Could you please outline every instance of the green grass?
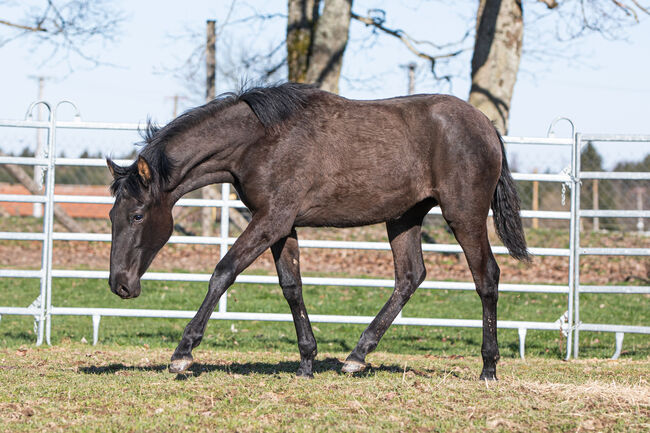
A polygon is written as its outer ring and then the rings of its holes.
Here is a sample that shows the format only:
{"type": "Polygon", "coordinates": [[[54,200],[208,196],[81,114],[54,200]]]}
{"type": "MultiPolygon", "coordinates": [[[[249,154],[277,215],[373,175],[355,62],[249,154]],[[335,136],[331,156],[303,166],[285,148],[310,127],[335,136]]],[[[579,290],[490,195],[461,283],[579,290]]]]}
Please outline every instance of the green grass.
{"type": "MultiPolygon", "coordinates": [[[[528,331],[525,360],[518,359],[518,336],[515,330],[498,331],[502,358],[498,368],[499,382],[486,384],[476,381],[481,369],[479,329],[391,326],[375,353],[368,356],[371,367],[360,375],[348,376],[340,373],[341,362],[355,345],[365,325],[313,323],[319,349],[313,381],[295,378],[299,358],[293,324],[255,321],[210,321],[202,344],[194,352],[195,362],[187,375],[169,375],[167,362],[181,335],[187,319],[102,318],[99,345],[91,347],[92,333],[91,317],[53,317],[53,347],[35,347],[32,318],[3,315],[0,326],[0,432],[64,431],[69,432],[104,432],[229,431],[248,432],[359,431],[386,432],[401,431],[472,432],[591,431],[624,432],[646,431],[650,426],[650,336],[626,334],[621,360],[608,361],[614,350],[614,334],[581,332],[581,360],[563,362],[564,340],[558,332],[528,331]]],[[[142,308],[195,310],[204,297],[207,284],[144,281],[142,295],[134,300],[121,300],[110,292],[105,281],[77,279],[54,279],[53,298],[54,306],[142,308]]],[[[375,315],[390,294],[390,289],[305,286],[307,310],[314,314],[375,315]]],[[[582,321],[646,325],[650,322],[650,296],[590,294],[581,296],[582,321]]],[[[480,318],[481,304],[475,292],[419,290],[403,310],[406,317],[480,318]]],[[[499,318],[505,320],[555,321],[566,309],[566,296],[549,294],[500,293],[499,318]]],[[[237,284],[229,292],[228,311],[290,312],[278,285],[237,284]]],[[[38,294],[38,280],[0,278],[0,305],[28,306],[38,294]]]]}
{"type": "MultiPolygon", "coordinates": [[[[105,281],[76,279],[54,279],[53,305],[61,307],[103,307],[196,310],[205,295],[206,283],[176,283],[143,281],[143,294],[135,300],[121,300],[109,291],[105,281]]],[[[390,353],[476,356],[480,355],[481,329],[392,326],[382,340],[378,349],[390,353]]],[[[215,350],[269,350],[297,354],[295,331],[292,323],[249,321],[210,321],[201,348],[215,350]]],[[[112,345],[161,347],[172,351],[180,337],[187,319],[151,319],[106,317],[101,320],[100,343],[112,345]]],[[[307,286],[304,290],[305,302],[311,314],[375,315],[389,296],[391,289],[326,287],[307,286]]],[[[650,296],[586,294],[581,297],[581,318],[582,322],[646,325],[650,322],[650,296]]],[[[403,310],[404,317],[429,317],[481,319],[481,305],[477,295],[470,291],[441,291],[420,289],[403,310]]],[[[503,292],[499,301],[499,319],[555,322],[566,310],[566,296],[558,294],[509,293],[503,292]]],[[[228,311],[290,313],[278,285],[238,284],[228,291],[228,311]]],[[[365,325],[313,323],[320,351],[351,351],[365,325]]],[[[91,317],[55,316],[52,321],[52,344],[93,340],[91,317]]],[[[565,341],[558,332],[529,330],[526,342],[526,356],[560,359],[563,355],[565,341]]],[[[17,347],[34,342],[31,318],[5,315],[0,322],[0,347],[17,347]]],[[[0,305],[28,306],[38,294],[38,281],[22,279],[0,279],[0,305]]],[[[610,357],[614,350],[614,334],[583,332],[581,336],[581,356],[603,358],[610,357]]],[[[650,335],[626,334],[623,357],[646,360],[650,355],[650,335]]],[[[499,330],[499,338],[502,358],[518,357],[519,343],[517,330],[499,330]]]]}
{"type": "Polygon", "coordinates": [[[135,432],[194,431],[282,432],[329,431],[392,432],[397,431],[474,432],[493,431],[526,432],[604,431],[611,432],[645,432],[650,424],[650,388],[647,381],[649,360],[582,360],[568,363],[540,358],[526,360],[508,359],[502,361],[499,370],[500,382],[487,383],[476,381],[479,358],[375,354],[372,368],[359,375],[347,376],[340,373],[340,360],[346,353],[324,352],[315,364],[315,379],[296,379],[297,355],[268,351],[213,351],[202,349],[195,351],[200,363],[195,364],[188,375],[170,375],[166,370],[167,350],[140,347],[121,348],[103,345],[97,348],[73,343],[46,348],[0,349],[0,431],[11,432],[53,431],[80,432],[135,432]]]}

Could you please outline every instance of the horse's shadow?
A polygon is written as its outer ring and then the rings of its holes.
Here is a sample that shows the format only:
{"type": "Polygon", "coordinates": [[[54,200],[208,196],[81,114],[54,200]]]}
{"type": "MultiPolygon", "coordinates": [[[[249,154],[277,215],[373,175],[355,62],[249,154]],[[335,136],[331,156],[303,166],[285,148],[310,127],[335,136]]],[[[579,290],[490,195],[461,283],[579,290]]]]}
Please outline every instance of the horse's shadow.
{"type": "MultiPolygon", "coordinates": [[[[242,363],[236,362],[225,364],[215,364],[195,363],[184,373],[176,375],[176,380],[185,380],[191,377],[197,377],[205,373],[218,372],[241,375],[261,374],[270,376],[282,373],[295,373],[299,365],[298,361],[281,361],[276,363],[260,362],[252,362],[242,363]]],[[[440,369],[415,369],[394,364],[369,365],[364,371],[352,374],[353,377],[367,377],[379,372],[397,373],[428,377],[452,375],[458,377],[456,373],[440,369]]],[[[116,374],[121,371],[134,372],[162,372],[167,370],[168,364],[160,364],[144,366],[140,365],[130,366],[120,363],[103,366],[93,366],[81,367],[77,370],[84,374],[116,374]]],[[[350,375],[341,371],[343,364],[339,359],[330,357],[322,360],[315,360],[313,364],[313,371],[315,374],[334,371],[341,375],[350,375]]]]}

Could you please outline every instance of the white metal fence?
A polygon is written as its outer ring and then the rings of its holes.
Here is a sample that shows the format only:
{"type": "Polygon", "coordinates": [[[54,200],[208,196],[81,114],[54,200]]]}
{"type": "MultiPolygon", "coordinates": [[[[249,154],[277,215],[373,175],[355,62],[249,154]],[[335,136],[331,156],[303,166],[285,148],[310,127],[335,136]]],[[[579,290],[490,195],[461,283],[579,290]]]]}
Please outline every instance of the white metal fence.
{"type": "MultiPolygon", "coordinates": [[[[577,133],[571,138],[540,138],[504,137],[507,144],[559,147],[571,166],[556,174],[514,173],[513,177],[519,181],[556,182],[570,188],[570,211],[522,211],[522,217],[569,221],[569,248],[530,248],[533,255],[565,257],[569,264],[565,284],[500,284],[499,290],[503,292],[528,292],[566,294],[566,313],[555,322],[517,321],[498,321],[498,328],[518,329],[521,356],[523,357],[527,330],[554,330],[563,332],[567,339],[567,359],[571,356],[573,339],[573,355],[578,357],[578,331],[616,332],[616,358],[620,353],[624,333],[650,333],[650,326],[631,326],[616,324],[581,323],[580,318],[580,293],[609,293],[650,294],[650,286],[588,286],[580,284],[580,257],[587,255],[623,255],[650,256],[649,248],[585,248],[580,246],[580,218],[609,217],[636,218],[650,218],[650,210],[580,210],[580,187],[582,179],[617,179],[650,180],[650,172],[580,172],[580,148],[587,141],[618,142],[633,141],[650,143],[650,136],[604,135],[585,135],[577,133]]],[[[138,131],[139,124],[83,122],[78,113],[72,121],[57,120],[57,109],[68,100],[53,105],[40,101],[31,105],[25,120],[0,120],[0,127],[47,130],[47,149],[44,155],[33,157],[0,157],[0,163],[45,167],[44,195],[0,194],[0,201],[11,202],[43,203],[45,208],[42,233],[0,232],[0,240],[36,240],[43,243],[41,265],[39,270],[0,269],[0,277],[40,279],[40,295],[30,307],[0,306],[0,315],[34,315],[37,327],[37,345],[50,341],[52,315],[74,315],[91,316],[93,320],[93,342],[97,343],[101,316],[115,316],[171,318],[192,318],[195,311],[98,308],[63,308],[52,304],[52,278],[108,279],[108,271],[97,271],[52,269],[52,241],[110,241],[109,234],[54,232],[53,227],[53,203],[112,203],[112,197],[60,195],[54,193],[56,166],[105,166],[104,159],[56,157],[58,130],[89,130],[99,134],[109,130],[138,131]],[[44,104],[49,109],[49,119],[45,121],[31,120],[31,113],[37,104],[44,104]]],[[[181,199],[177,206],[221,207],[220,236],[207,237],[189,236],[172,236],[169,243],[219,245],[221,258],[235,241],[229,231],[229,208],[245,208],[241,201],[230,199],[230,185],[224,184],[221,190],[221,200],[181,199]]],[[[291,315],[251,312],[230,312],[227,307],[227,296],[223,296],[210,319],[237,320],[292,321],[291,315]]],[[[393,279],[328,278],[304,277],[303,284],[310,285],[393,288],[393,279]]],[[[400,313],[394,323],[402,325],[481,328],[482,320],[403,317],[400,313]]],[[[387,242],[360,242],[317,240],[300,240],[300,247],[367,250],[391,250],[387,242]]],[[[142,279],[154,280],[208,282],[210,274],[147,272],[142,279]]],[[[311,322],[348,323],[366,324],[373,320],[373,316],[345,316],[312,314],[311,322]]],[[[426,281],[421,285],[421,289],[475,290],[473,282],[426,281]]],[[[279,284],[277,277],[257,275],[239,275],[237,283],[279,284]]],[[[423,252],[462,253],[457,244],[423,244],[423,252]]],[[[493,247],[494,254],[507,254],[505,247],[493,247]]],[[[440,215],[440,208],[435,208],[430,213],[440,215]]],[[[125,165],[131,161],[117,161],[125,165]]]]}

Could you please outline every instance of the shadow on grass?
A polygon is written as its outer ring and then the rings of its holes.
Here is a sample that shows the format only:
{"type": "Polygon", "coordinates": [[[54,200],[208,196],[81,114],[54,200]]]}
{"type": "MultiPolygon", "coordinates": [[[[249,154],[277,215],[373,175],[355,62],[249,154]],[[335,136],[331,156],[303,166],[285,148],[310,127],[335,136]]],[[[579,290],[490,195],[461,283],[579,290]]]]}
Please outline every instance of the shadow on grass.
{"type": "MultiPolygon", "coordinates": [[[[186,373],[176,375],[176,380],[185,380],[191,377],[197,377],[205,373],[220,372],[231,374],[246,375],[257,374],[274,375],[282,373],[296,373],[300,363],[296,361],[281,361],[277,363],[258,362],[214,364],[194,363],[186,373]]],[[[415,369],[394,364],[388,365],[383,364],[377,366],[369,365],[366,370],[350,375],[354,377],[369,377],[378,372],[405,374],[427,377],[436,376],[447,376],[460,377],[455,372],[442,369],[415,369]]],[[[121,363],[104,366],[91,366],[79,368],[79,372],[90,375],[115,374],[121,371],[142,372],[162,372],[167,370],[168,364],[159,364],[147,366],[130,366],[121,363]]],[[[348,375],[340,371],[343,365],[339,359],[330,357],[322,360],[315,360],[313,366],[313,372],[317,374],[332,371],[337,372],[341,375],[348,375]]]]}

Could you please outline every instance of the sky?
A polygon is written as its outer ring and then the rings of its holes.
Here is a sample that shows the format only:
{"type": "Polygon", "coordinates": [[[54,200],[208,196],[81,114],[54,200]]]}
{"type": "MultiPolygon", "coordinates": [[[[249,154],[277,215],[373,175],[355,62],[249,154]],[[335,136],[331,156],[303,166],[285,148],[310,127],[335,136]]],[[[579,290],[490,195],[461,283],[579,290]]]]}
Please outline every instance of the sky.
{"type": "MultiPolygon", "coordinates": [[[[144,122],[148,116],[164,124],[172,117],[172,95],[181,94],[180,110],[199,104],[203,95],[189,93],[187,84],[170,70],[181,65],[203,38],[206,18],[216,19],[219,26],[217,62],[231,63],[243,52],[262,52],[278,45],[286,34],[286,19],[281,17],[266,20],[240,21],[256,12],[262,14],[286,14],[286,0],[242,1],[223,0],[174,2],[118,0],[110,3],[127,15],[117,41],[111,44],[87,46],[86,51],[97,55],[104,64],[94,67],[73,56],[70,61],[42,62],[48,52],[21,38],[0,47],[0,119],[22,119],[29,104],[38,96],[35,76],[46,76],[44,98],[50,101],[65,99],[74,101],[86,121],[123,122],[144,122]]],[[[642,17],[641,23],[625,30],[625,39],[610,41],[598,35],[588,36],[570,46],[545,43],[554,29],[552,15],[537,23],[535,32],[527,32],[533,11],[541,12],[533,0],[524,2],[527,29],[524,50],[547,49],[541,61],[535,53],[524,55],[512,102],[509,136],[545,136],[551,120],[559,116],[570,117],[578,131],[592,133],[650,133],[650,17],[642,17]]],[[[396,39],[372,32],[362,24],[352,21],[339,92],[349,98],[371,99],[402,95],[407,91],[407,75],[403,66],[417,59],[396,39]]],[[[431,0],[355,0],[353,10],[364,16],[370,8],[386,9],[387,27],[404,29],[416,39],[444,42],[459,39],[472,22],[476,1],[462,0],[453,3],[431,0]]],[[[452,69],[457,75],[451,86],[433,80],[420,61],[416,84],[416,93],[444,92],[468,99],[470,49],[452,69]]],[[[599,148],[609,166],[620,160],[641,157],[650,152],[650,144],[599,148]]],[[[117,154],[132,146],[132,137],[117,137],[123,142],[101,139],[88,141],[89,150],[117,154]]],[[[19,19],[26,5],[40,5],[40,0],[0,2],[0,16],[19,19]]],[[[217,76],[217,92],[233,90],[237,80],[257,78],[242,70],[239,79],[217,76]]],[[[540,168],[558,172],[566,162],[564,157],[555,165],[555,155],[539,148],[537,157],[550,161],[540,168]]],[[[2,138],[3,128],[0,132],[0,148],[15,152],[15,145],[2,138]]],[[[79,153],[85,146],[80,140],[66,150],[67,154],[79,153]]],[[[558,125],[558,136],[568,136],[570,130],[567,125],[558,125]]],[[[471,48],[473,40],[469,39],[459,46],[471,48]]]]}

